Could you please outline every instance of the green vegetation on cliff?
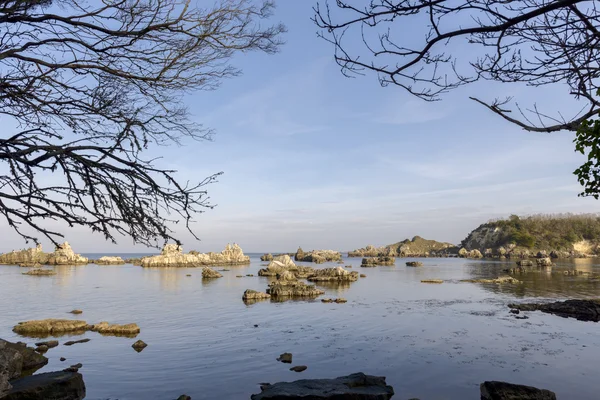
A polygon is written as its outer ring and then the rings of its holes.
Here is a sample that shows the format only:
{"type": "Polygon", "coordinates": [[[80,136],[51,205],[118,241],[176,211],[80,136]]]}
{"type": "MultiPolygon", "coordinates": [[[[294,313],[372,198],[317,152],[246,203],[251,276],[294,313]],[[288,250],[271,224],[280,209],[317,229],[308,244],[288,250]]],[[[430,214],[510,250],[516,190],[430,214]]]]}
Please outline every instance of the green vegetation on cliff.
{"type": "Polygon", "coordinates": [[[542,214],[525,217],[512,215],[507,219],[494,220],[482,225],[475,230],[462,242],[462,246],[468,249],[496,249],[502,247],[519,247],[529,249],[570,251],[574,250],[586,252],[586,249],[578,249],[578,244],[589,242],[590,246],[600,242],[600,214],[582,214],[578,215],[568,214],[540,215],[542,214]]]}

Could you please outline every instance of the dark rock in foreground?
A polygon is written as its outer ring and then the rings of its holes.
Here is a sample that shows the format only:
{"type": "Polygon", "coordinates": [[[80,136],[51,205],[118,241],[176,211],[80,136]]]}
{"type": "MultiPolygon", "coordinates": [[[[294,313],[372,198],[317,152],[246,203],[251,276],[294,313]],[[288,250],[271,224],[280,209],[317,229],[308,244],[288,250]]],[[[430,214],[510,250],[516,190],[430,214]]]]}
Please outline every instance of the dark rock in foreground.
{"type": "Polygon", "coordinates": [[[481,400],[556,400],[556,396],[553,392],[533,387],[494,381],[486,381],[480,385],[481,400]]]}
{"type": "Polygon", "coordinates": [[[0,339],[0,352],[3,347],[11,350],[16,351],[21,355],[22,361],[21,368],[19,368],[19,372],[21,369],[24,374],[30,374],[43,367],[48,363],[48,359],[44,356],[36,352],[33,348],[27,347],[25,343],[20,342],[14,343],[8,342],[0,339]]]}
{"type": "Polygon", "coordinates": [[[522,311],[540,311],[567,318],[571,317],[583,321],[591,321],[596,322],[600,321],[600,300],[569,300],[550,303],[536,303],[514,304],[509,304],[510,308],[522,311]]]}
{"type": "Polygon", "coordinates": [[[20,379],[11,382],[12,388],[9,393],[3,400],[31,400],[38,399],[67,400],[80,400],[84,398],[86,393],[85,385],[81,374],[74,372],[69,372],[62,371],[58,372],[53,372],[34,375],[20,379]]]}
{"type": "Polygon", "coordinates": [[[261,387],[262,392],[251,396],[251,400],[341,400],[345,399],[352,400],[387,400],[392,398],[394,392],[392,387],[386,385],[385,377],[379,377],[366,375],[362,373],[356,373],[351,375],[332,379],[308,379],[291,382],[282,382],[261,387]]]}

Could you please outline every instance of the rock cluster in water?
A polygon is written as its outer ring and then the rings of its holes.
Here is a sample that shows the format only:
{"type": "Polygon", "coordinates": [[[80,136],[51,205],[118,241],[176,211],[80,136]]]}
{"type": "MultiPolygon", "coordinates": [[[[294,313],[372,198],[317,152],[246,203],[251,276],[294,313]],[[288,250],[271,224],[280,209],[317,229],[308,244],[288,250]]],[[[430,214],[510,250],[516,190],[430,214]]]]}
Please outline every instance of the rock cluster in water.
{"type": "Polygon", "coordinates": [[[313,250],[309,252],[304,252],[300,247],[294,257],[296,261],[313,262],[318,264],[326,262],[338,261],[342,261],[342,255],[340,252],[332,250],[313,250]]]}
{"type": "Polygon", "coordinates": [[[88,259],[74,252],[68,242],[65,242],[56,246],[54,252],[50,253],[44,253],[41,245],[38,244],[35,248],[30,248],[18,251],[13,251],[6,253],[0,255],[0,264],[22,265],[48,264],[51,265],[75,265],[86,264],[88,263],[88,259]]]}
{"type": "Polygon", "coordinates": [[[193,267],[204,266],[227,265],[245,265],[250,263],[250,258],[244,254],[241,248],[236,244],[230,245],[229,243],[221,253],[201,253],[194,251],[184,254],[180,245],[172,244],[168,244],[164,246],[160,255],[144,257],[141,260],[141,267],[193,267]]]}
{"type": "Polygon", "coordinates": [[[391,266],[395,265],[395,258],[393,257],[389,257],[385,256],[387,257],[367,257],[363,258],[361,263],[361,267],[366,267],[387,266],[391,266]]]}
{"type": "Polygon", "coordinates": [[[266,268],[261,269],[257,272],[259,276],[277,276],[277,275],[287,271],[292,272],[295,278],[305,278],[314,273],[315,269],[311,267],[304,266],[300,266],[296,265],[289,255],[281,255],[279,256],[275,256],[266,268]]]}

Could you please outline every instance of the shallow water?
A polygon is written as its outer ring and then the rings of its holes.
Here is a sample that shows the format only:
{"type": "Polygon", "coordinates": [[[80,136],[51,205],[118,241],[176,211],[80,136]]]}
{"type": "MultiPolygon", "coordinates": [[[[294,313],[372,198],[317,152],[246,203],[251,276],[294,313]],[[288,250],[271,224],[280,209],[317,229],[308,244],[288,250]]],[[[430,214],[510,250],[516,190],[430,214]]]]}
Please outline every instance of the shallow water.
{"type": "MultiPolygon", "coordinates": [[[[575,268],[588,272],[600,272],[600,263],[589,259],[560,264],[550,273],[545,271],[514,275],[525,283],[518,285],[491,285],[457,282],[461,279],[506,275],[500,271],[515,263],[448,259],[421,259],[426,266],[414,269],[403,266],[408,259],[397,259],[395,267],[360,268],[360,257],[345,260],[356,271],[369,275],[348,286],[322,285],[328,297],[345,297],[347,304],[323,304],[319,300],[276,303],[266,301],[246,306],[240,298],[245,289],[265,290],[269,279],[256,276],[236,279],[236,275],[256,274],[263,263],[253,254],[251,266],[229,268],[223,278],[203,283],[200,269],[144,269],[133,265],[57,267],[58,274],[50,277],[24,276],[22,267],[0,266],[2,310],[0,314],[0,337],[13,341],[21,340],[31,344],[37,340],[19,337],[10,330],[19,321],[48,318],[79,318],[89,322],[138,323],[142,332],[136,339],[109,337],[90,332],[75,338],[91,338],[90,342],[67,347],[62,345],[46,353],[51,363],[38,372],[57,370],[81,362],[89,399],[175,399],[184,392],[194,399],[249,399],[250,394],[260,392],[258,383],[307,378],[335,377],[359,371],[385,376],[396,392],[394,399],[479,399],[479,384],[486,380],[502,380],[554,390],[560,399],[597,399],[600,383],[596,378],[600,346],[599,324],[533,312],[528,320],[517,320],[505,305],[510,302],[531,300],[600,297],[600,284],[581,276],[565,276],[561,271],[575,268]],[[294,364],[309,366],[302,374],[289,371],[290,365],[275,361],[282,352],[293,352],[294,364]],[[139,354],[130,347],[137,338],[150,345],[139,354]],[[419,280],[431,278],[451,280],[442,284],[422,284],[419,280]],[[75,307],[85,311],[79,317],[66,313],[75,307]]],[[[338,264],[322,264],[319,268],[338,264]]]]}

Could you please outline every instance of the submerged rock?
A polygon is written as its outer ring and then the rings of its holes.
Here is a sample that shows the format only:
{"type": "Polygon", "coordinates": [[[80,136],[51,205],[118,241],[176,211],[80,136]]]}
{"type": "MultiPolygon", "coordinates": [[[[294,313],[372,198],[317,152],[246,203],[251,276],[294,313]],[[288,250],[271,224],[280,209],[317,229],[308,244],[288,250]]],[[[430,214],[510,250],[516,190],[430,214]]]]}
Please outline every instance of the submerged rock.
{"type": "Polygon", "coordinates": [[[484,283],[505,284],[503,283],[516,284],[521,283],[521,281],[509,276],[502,276],[504,277],[500,277],[492,279],[473,279],[461,280],[461,282],[480,283],[484,283]]]}
{"type": "Polygon", "coordinates": [[[292,363],[292,361],[293,355],[290,353],[282,353],[277,359],[277,361],[279,361],[283,363],[292,363]]]}
{"type": "Polygon", "coordinates": [[[86,330],[88,325],[85,321],[76,320],[54,319],[48,319],[44,320],[36,320],[21,322],[13,328],[13,332],[25,336],[54,335],[75,332],[82,332],[86,330]]]}
{"type": "Polygon", "coordinates": [[[299,366],[295,366],[290,368],[290,371],[298,372],[302,372],[306,370],[307,368],[307,366],[301,365],[299,366]]]}
{"type": "Polygon", "coordinates": [[[423,266],[423,263],[418,261],[414,261],[410,262],[406,262],[406,266],[409,267],[419,267],[423,266]]]}
{"type": "Polygon", "coordinates": [[[281,382],[270,385],[262,385],[260,394],[255,394],[251,396],[251,400],[299,400],[303,399],[318,400],[336,400],[341,399],[364,400],[390,400],[395,392],[391,386],[386,385],[385,377],[379,377],[366,375],[362,373],[356,373],[351,375],[340,377],[333,379],[308,379],[291,382],[281,382]]]}
{"type": "Polygon", "coordinates": [[[70,346],[76,344],[86,343],[90,341],[92,339],[86,338],[84,339],[83,339],[72,341],[68,341],[63,344],[66,346],[70,346]]]}
{"type": "Polygon", "coordinates": [[[60,343],[56,340],[51,340],[49,341],[38,342],[34,344],[37,346],[46,346],[49,348],[53,348],[58,346],[59,344],[60,343]]]}
{"type": "Polygon", "coordinates": [[[104,256],[95,261],[96,264],[101,265],[120,265],[125,264],[125,260],[124,260],[119,256],[104,256]]]}
{"type": "Polygon", "coordinates": [[[550,303],[535,303],[513,304],[509,304],[510,308],[522,311],[539,311],[567,318],[574,318],[583,321],[591,321],[596,322],[600,321],[600,299],[588,300],[579,300],[576,299],[572,300],[561,301],[550,303]]]}
{"type": "Polygon", "coordinates": [[[52,269],[34,268],[22,274],[24,275],[43,276],[47,276],[56,275],[56,272],[52,269]]]}
{"type": "Polygon", "coordinates": [[[63,400],[80,400],[85,398],[86,392],[85,386],[82,375],[76,372],[59,371],[34,375],[15,380],[11,382],[12,388],[9,393],[3,400],[40,400],[44,399],[63,400]]]}
{"type": "Polygon", "coordinates": [[[441,279],[425,279],[420,281],[422,282],[420,283],[426,283],[441,284],[445,282],[441,279]]]}
{"type": "Polygon", "coordinates": [[[88,326],[89,330],[102,334],[107,335],[135,335],[140,333],[140,327],[135,323],[126,324],[122,325],[116,324],[110,324],[104,321],[94,325],[88,326]]]}
{"type": "Polygon", "coordinates": [[[77,309],[75,309],[71,311],[68,313],[79,315],[77,314],[82,314],[83,312],[84,311],[77,309]]]}
{"type": "Polygon", "coordinates": [[[551,391],[528,386],[512,384],[504,382],[492,381],[486,381],[480,385],[481,400],[556,400],[556,395],[551,391]]]}
{"type": "Polygon", "coordinates": [[[139,340],[132,344],[132,348],[138,352],[138,353],[148,346],[146,343],[141,340],[139,340]]]}
{"type": "Polygon", "coordinates": [[[140,264],[144,267],[194,267],[205,266],[228,265],[245,265],[250,263],[250,258],[244,254],[241,248],[236,244],[231,245],[227,244],[226,248],[220,253],[200,253],[196,251],[192,251],[187,254],[183,254],[183,250],[181,246],[174,244],[168,244],[164,246],[160,255],[143,257],[140,264]]]}
{"type": "Polygon", "coordinates": [[[244,293],[242,297],[243,300],[259,300],[268,299],[272,296],[266,293],[255,291],[256,290],[247,289],[244,293]]]}
{"type": "Polygon", "coordinates": [[[341,267],[335,268],[328,268],[315,270],[306,280],[315,282],[324,281],[350,281],[348,282],[358,281],[359,273],[354,271],[350,272],[341,267]]]}
{"type": "Polygon", "coordinates": [[[395,258],[386,256],[384,257],[367,257],[363,258],[361,263],[361,267],[365,267],[386,266],[391,266],[395,265],[395,258]]]}
{"type": "Polygon", "coordinates": [[[202,271],[202,278],[205,279],[214,279],[223,277],[223,275],[213,269],[208,267],[204,267],[202,271]]]}

